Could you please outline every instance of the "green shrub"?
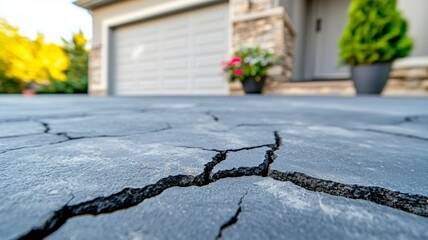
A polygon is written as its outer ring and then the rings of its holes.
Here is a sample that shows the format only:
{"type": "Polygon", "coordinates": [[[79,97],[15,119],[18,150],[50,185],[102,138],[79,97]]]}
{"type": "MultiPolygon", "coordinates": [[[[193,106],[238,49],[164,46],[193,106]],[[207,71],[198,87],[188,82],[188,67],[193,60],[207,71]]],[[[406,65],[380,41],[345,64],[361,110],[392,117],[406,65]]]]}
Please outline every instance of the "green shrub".
{"type": "Polygon", "coordinates": [[[0,94],[8,93],[9,94],[16,94],[21,93],[24,88],[25,90],[26,85],[21,81],[8,77],[4,74],[4,71],[0,70],[0,94]]]}
{"type": "Polygon", "coordinates": [[[413,46],[413,40],[406,34],[408,26],[407,22],[396,8],[396,0],[353,0],[348,10],[349,20],[339,41],[340,53],[340,59],[342,64],[357,65],[379,63],[389,63],[399,58],[405,57],[410,54],[413,46]]]}
{"type": "Polygon", "coordinates": [[[65,71],[66,75],[66,81],[58,81],[52,78],[47,85],[40,85],[35,89],[39,93],[87,93],[88,87],[88,50],[86,49],[86,45],[87,41],[85,37],[82,32],[78,32],[73,34],[73,38],[69,41],[63,39],[63,48],[67,55],[70,61],[70,64],[67,70],[65,71]]]}

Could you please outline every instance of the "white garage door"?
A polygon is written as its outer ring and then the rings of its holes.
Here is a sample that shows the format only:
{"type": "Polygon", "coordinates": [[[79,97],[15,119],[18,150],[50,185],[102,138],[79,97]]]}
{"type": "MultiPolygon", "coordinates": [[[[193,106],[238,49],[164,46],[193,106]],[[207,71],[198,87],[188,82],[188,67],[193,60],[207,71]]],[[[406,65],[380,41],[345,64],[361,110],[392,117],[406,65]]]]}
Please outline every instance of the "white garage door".
{"type": "Polygon", "coordinates": [[[152,95],[161,94],[178,95],[187,94],[192,95],[215,94],[228,94],[228,86],[224,76],[221,71],[220,62],[227,58],[229,41],[228,3],[207,7],[144,22],[117,28],[113,33],[112,88],[115,95],[152,95]]]}

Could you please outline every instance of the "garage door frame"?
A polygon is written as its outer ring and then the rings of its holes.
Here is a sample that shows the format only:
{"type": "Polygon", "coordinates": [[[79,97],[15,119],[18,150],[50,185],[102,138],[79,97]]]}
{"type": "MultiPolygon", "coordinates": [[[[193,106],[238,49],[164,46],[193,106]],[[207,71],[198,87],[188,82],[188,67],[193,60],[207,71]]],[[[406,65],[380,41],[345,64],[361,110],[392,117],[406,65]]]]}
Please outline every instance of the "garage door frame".
{"type": "MultiPolygon", "coordinates": [[[[101,47],[101,64],[100,68],[101,74],[101,85],[109,95],[114,95],[114,81],[112,71],[113,71],[112,62],[112,52],[108,50],[113,48],[113,34],[114,28],[130,24],[170,15],[191,10],[221,3],[230,2],[226,0],[179,0],[168,3],[160,4],[156,6],[132,12],[112,18],[106,20],[102,22],[101,47]]],[[[232,34],[231,7],[229,7],[229,36],[233,36],[232,34]]],[[[231,37],[229,37],[229,47],[228,52],[231,52],[232,46],[231,37]]]]}

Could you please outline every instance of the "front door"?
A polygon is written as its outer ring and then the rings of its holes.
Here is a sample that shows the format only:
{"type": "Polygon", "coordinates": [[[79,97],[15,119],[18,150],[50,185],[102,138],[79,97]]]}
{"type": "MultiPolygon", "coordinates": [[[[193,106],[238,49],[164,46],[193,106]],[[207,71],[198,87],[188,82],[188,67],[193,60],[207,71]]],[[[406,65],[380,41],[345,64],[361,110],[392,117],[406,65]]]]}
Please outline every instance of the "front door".
{"type": "Polygon", "coordinates": [[[347,10],[351,0],[314,0],[312,3],[312,10],[309,36],[311,36],[312,42],[312,47],[310,57],[313,62],[309,65],[312,69],[310,71],[313,79],[345,79],[349,78],[349,68],[345,66],[341,66],[339,62],[339,54],[338,41],[347,22],[347,10]]]}

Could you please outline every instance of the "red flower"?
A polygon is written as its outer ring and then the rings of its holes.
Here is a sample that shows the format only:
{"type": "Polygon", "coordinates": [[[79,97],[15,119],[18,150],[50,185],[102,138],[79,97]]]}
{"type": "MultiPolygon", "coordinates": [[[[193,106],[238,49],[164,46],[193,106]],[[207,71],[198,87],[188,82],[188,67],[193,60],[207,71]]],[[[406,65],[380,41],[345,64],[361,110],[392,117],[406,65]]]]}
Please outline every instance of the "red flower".
{"type": "Polygon", "coordinates": [[[229,66],[231,66],[235,64],[240,64],[241,63],[241,59],[237,57],[234,57],[234,59],[233,57],[229,63],[229,66]]]}
{"type": "Polygon", "coordinates": [[[238,68],[239,69],[235,69],[234,71],[234,75],[239,76],[241,76],[243,74],[243,70],[238,68]]]}

